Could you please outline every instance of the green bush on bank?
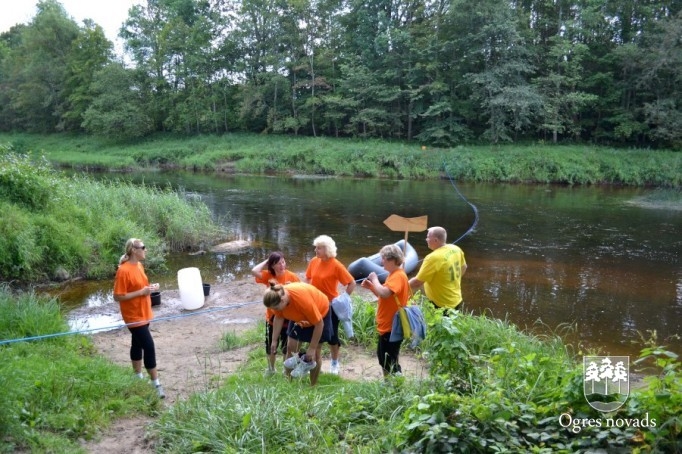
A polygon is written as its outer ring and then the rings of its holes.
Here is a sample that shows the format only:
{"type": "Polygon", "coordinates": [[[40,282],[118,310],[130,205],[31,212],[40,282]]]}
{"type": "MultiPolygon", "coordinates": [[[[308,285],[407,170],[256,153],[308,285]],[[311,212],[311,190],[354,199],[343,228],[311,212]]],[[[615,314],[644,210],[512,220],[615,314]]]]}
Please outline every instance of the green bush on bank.
{"type": "MultiPolygon", "coordinates": [[[[420,300],[429,328],[427,340],[420,345],[419,351],[429,366],[429,376],[421,380],[394,378],[387,381],[349,382],[337,376],[322,373],[318,386],[311,388],[307,379],[287,381],[280,373],[268,378],[262,375],[265,359],[259,344],[248,354],[248,361],[218,389],[194,395],[187,401],[179,402],[154,424],[159,452],[288,452],[314,449],[326,452],[461,452],[465,453],[510,452],[573,452],[606,449],[639,452],[675,452],[681,440],[680,419],[682,392],[678,361],[671,353],[652,345],[643,350],[642,358],[658,360],[661,376],[648,379],[645,387],[633,390],[626,405],[613,414],[602,414],[590,408],[582,391],[582,365],[557,335],[532,335],[522,332],[509,322],[463,313],[447,319],[420,300]],[[569,414],[577,421],[601,418],[642,419],[647,413],[658,421],[657,427],[587,427],[576,433],[572,424],[560,423],[560,415],[569,414]]],[[[354,298],[354,330],[358,341],[374,352],[376,335],[373,319],[376,304],[354,298]]],[[[403,345],[403,355],[410,349],[403,345]]]]}
{"type": "Polygon", "coordinates": [[[427,452],[573,452],[604,449],[627,449],[636,452],[678,452],[682,446],[682,379],[677,355],[657,345],[655,337],[647,341],[636,364],[646,362],[661,375],[652,377],[650,367],[645,387],[630,390],[630,397],[624,406],[610,414],[601,413],[591,408],[584,397],[582,360],[577,358],[557,335],[541,336],[525,333],[506,321],[458,313],[451,317],[444,317],[429,304],[419,301],[426,315],[429,331],[427,340],[422,346],[432,379],[431,392],[417,398],[404,415],[397,442],[400,450],[427,452]],[[592,424],[575,430],[576,422],[600,419],[602,426],[592,424]],[[656,419],[656,424],[645,427],[633,424],[645,420],[656,419]],[[631,422],[608,426],[607,419],[631,422]]]}
{"type": "Polygon", "coordinates": [[[1,285],[0,290],[0,365],[0,381],[4,389],[0,394],[0,452],[83,452],[79,440],[93,438],[116,418],[132,414],[154,414],[160,407],[153,388],[132,374],[131,369],[114,365],[97,355],[89,339],[77,335],[50,336],[68,332],[68,326],[61,313],[58,302],[32,293],[13,294],[6,285],[1,285]],[[26,339],[21,341],[11,342],[15,339],[26,339]]]}
{"type": "Polygon", "coordinates": [[[82,176],[66,177],[57,172],[43,160],[33,160],[30,155],[17,154],[8,146],[0,147],[0,209],[4,213],[0,220],[0,281],[13,281],[22,284],[78,276],[89,278],[101,278],[113,275],[126,240],[131,237],[143,238],[151,247],[146,265],[151,269],[163,267],[167,250],[183,250],[194,247],[200,247],[226,235],[216,224],[208,207],[200,201],[187,198],[170,189],[135,185],[124,182],[97,182],[82,176]]]}

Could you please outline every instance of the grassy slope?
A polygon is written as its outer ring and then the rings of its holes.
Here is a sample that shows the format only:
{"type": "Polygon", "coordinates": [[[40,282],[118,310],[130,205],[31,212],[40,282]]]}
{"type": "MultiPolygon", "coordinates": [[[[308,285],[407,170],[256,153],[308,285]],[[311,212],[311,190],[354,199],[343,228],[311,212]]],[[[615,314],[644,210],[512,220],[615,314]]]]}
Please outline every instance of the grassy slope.
{"type": "Polygon", "coordinates": [[[455,180],[584,184],[616,184],[641,186],[682,187],[682,153],[671,151],[631,150],[579,145],[553,146],[544,144],[491,146],[485,145],[464,145],[447,149],[423,148],[416,144],[382,141],[237,134],[182,138],[159,136],[135,144],[117,144],[85,136],[50,135],[46,136],[0,134],[0,143],[11,143],[15,150],[43,153],[53,162],[66,166],[119,170],[140,167],[166,166],[202,170],[227,169],[245,173],[290,172],[347,176],[402,178],[439,178],[446,170],[455,180]]]}

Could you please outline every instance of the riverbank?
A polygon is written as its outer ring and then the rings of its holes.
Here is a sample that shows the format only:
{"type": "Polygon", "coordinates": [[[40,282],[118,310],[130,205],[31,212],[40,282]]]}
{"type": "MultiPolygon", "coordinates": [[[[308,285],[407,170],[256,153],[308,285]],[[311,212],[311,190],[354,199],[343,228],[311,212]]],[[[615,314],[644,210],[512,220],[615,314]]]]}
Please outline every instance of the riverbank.
{"type": "MultiPolygon", "coordinates": [[[[242,336],[248,331],[260,328],[264,313],[262,301],[263,286],[247,279],[212,286],[210,294],[201,308],[191,311],[184,310],[177,288],[162,291],[162,304],[154,308],[155,318],[151,328],[156,347],[159,375],[167,395],[162,404],[167,409],[193,395],[218,390],[230,376],[238,373],[252,355],[260,355],[263,350],[263,342],[229,350],[221,348],[221,338],[227,334],[242,336]]],[[[112,454],[136,453],[143,454],[155,452],[155,441],[148,438],[149,427],[156,419],[152,417],[137,416],[117,420],[94,441],[82,444],[88,453],[106,452],[112,454]]],[[[374,353],[363,346],[350,343],[341,348],[341,378],[356,381],[381,381],[383,376],[374,353]]],[[[125,367],[130,367],[129,352],[130,336],[125,327],[93,334],[91,338],[99,354],[116,364],[125,367]]],[[[404,348],[401,355],[401,363],[405,377],[419,379],[428,376],[427,368],[409,349],[404,348]]],[[[90,316],[112,315],[112,327],[117,325],[118,304],[111,304],[110,307],[80,308],[70,313],[70,320],[85,320],[90,316]]],[[[323,374],[328,370],[328,354],[324,354],[323,374]]],[[[368,290],[358,289],[363,298],[370,298],[368,290]]],[[[281,359],[277,358],[278,373],[282,372],[281,359]]]]}
{"type": "Polygon", "coordinates": [[[177,168],[198,171],[233,172],[252,174],[279,173],[380,178],[420,179],[449,177],[459,181],[529,183],[552,183],[578,185],[603,184],[676,188],[682,186],[682,153],[668,150],[640,150],[538,143],[527,145],[462,145],[451,148],[429,148],[416,143],[248,134],[234,134],[181,138],[159,135],[139,143],[119,144],[87,136],[62,135],[0,134],[0,144],[6,143],[15,151],[42,154],[55,165],[90,171],[126,171],[138,168],[177,168]]]}

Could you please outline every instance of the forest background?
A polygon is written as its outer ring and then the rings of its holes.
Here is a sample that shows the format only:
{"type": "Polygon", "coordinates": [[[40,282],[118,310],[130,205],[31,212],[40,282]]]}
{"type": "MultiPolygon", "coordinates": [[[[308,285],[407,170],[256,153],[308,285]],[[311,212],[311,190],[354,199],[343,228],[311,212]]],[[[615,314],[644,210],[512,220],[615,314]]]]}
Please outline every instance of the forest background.
{"type": "Polygon", "coordinates": [[[677,149],[682,145],[682,39],[681,0],[624,1],[580,0],[468,1],[362,0],[154,0],[132,7],[120,31],[126,56],[116,56],[101,27],[90,20],[78,25],[56,0],[39,1],[36,16],[27,24],[18,24],[0,36],[0,132],[83,132],[120,140],[136,139],[162,131],[186,135],[248,132],[319,136],[396,139],[443,147],[465,143],[556,142],[677,149]]]}

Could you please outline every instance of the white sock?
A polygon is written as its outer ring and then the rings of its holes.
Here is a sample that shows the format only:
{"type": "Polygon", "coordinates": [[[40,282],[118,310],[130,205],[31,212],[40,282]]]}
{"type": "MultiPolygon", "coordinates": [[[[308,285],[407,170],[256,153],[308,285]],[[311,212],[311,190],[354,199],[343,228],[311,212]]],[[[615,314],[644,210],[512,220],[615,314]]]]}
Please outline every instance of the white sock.
{"type": "Polygon", "coordinates": [[[158,378],[152,381],[153,385],[157,387],[160,386],[160,382],[158,378]]]}
{"type": "Polygon", "coordinates": [[[331,362],[332,365],[338,365],[339,362],[338,359],[334,360],[336,359],[332,359],[331,362]]]}
{"type": "Polygon", "coordinates": [[[137,377],[141,379],[145,378],[144,377],[144,374],[141,372],[137,373],[136,372],[137,377]]]}

